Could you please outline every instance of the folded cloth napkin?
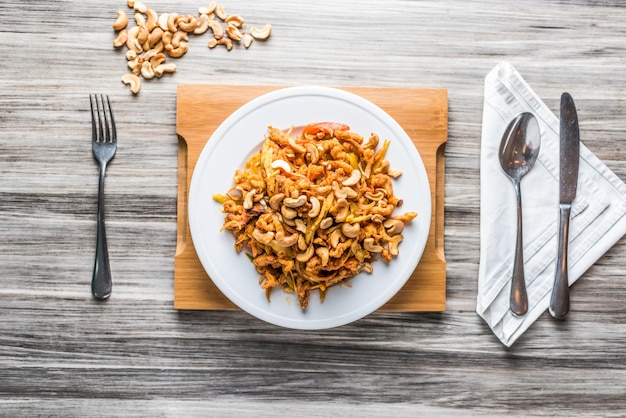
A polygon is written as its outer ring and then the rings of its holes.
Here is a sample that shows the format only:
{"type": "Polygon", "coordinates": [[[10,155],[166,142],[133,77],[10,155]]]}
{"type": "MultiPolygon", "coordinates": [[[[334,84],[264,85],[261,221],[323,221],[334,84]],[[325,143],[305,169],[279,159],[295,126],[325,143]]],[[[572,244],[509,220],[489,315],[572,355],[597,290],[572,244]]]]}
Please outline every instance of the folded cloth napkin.
{"type": "MultiPolygon", "coordinates": [[[[556,270],[559,188],[559,119],[541,100],[510,64],[501,62],[486,76],[482,128],[480,172],[481,181],[480,246],[480,260],[478,286],[477,311],[505,346],[510,347],[537,318],[548,308],[556,270]],[[537,118],[541,132],[541,145],[538,160],[533,168],[521,181],[523,212],[524,264],[529,306],[528,313],[522,317],[515,317],[508,308],[514,255],[517,213],[514,187],[501,168],[498,157],[498,151],[502,135],[510,121],[518,114],[525,111],[533,113],[537,118]]],[[[626,185],[581,143],[577,196],[572,205],[569,240],[569,285],[573,283],[626,233],[626,185]]],[[[584,113],[581,117],[584,126],[584,113]]]]}

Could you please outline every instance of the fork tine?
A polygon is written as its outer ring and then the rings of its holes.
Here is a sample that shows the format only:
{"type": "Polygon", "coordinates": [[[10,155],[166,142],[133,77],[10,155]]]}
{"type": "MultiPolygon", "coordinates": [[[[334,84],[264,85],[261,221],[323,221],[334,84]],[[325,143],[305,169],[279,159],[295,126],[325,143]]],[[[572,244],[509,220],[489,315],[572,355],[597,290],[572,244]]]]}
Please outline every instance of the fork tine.
{"type": "Polygon", "coordinates": [[[112,144],[117,142],[116,132],[116,128],[113,114],[110,102],[108,95],[107,94],[106,99],[107,99],[108,111],[111,123],[110,129],[111,133],[111,140],[112,144]]]}
{"type": "MultiPolygon", "coordinates": [[[[105,142],[111,142],[110,127],[108,121],[107,112],[104,99],[105,96],[101,95],[100,96],[100,100],[102,104],[102,112],[104,120],[103,128],[104,134],[102,137],[102,141],[105,142]]],[[[106,96],[107,98],[107,103],[108,101],[108,96],[106,96]]],[[[110,108],[110,103],[109,106],[110,108]]]]}
{"type": "Polygon", "coordinates": [[[97,98],[94,94],[90,94],[90,103],[91,111],[92,131],[92,140],[93,142],[97,142],[97,131],[95,117],[95,113],[94,104],[93,102],[95,98],[97,103],[97,98]]]}
{"type": "Polygon", "coordinates": [[[103,108],[104,106],[102,98],[102,95],[100,95],[100,101],[96,95],[96,101],[98,117],[99,133],[99,139],[98,137],[99,142],[106,142],[104,131],[104,125],[102,119],[100,104],[101,106],[101,103],[103,108]]]}

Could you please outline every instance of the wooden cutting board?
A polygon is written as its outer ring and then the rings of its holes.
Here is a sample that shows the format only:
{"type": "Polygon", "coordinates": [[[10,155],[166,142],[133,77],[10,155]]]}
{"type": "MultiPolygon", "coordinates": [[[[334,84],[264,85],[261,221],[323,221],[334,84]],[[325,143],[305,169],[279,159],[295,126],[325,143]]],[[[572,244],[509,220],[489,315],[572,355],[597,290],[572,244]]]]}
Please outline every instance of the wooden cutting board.
{"type": "MultiPolygon", "coordinates": [[[[433,213],[428,241],[420,263],[404,287],[381,309],[396,311],[441,311],[445,310],[446,290],[446,268],[443,239],[444,219],[444,146],[447,140],[448,126],[448,112],[447,89],[353,88],[343,88],[371,101],[386,111],[401,125],[416,145],[427,170],[431,188],[433,213]]],[[[184,310],[221,310],[238,308],[223,295],[210,279],[200,263],[194,248],[189,229],[187,205],[189,185],[196,162],[206,142],[221,123],[233,112],[250,100],[281,87],[267,86],[183,85],[179,85],[177,93],[177,133],[179,138],[178,163],[178,194],[177,245],[174,263],[174,308],[184,310]]]]}

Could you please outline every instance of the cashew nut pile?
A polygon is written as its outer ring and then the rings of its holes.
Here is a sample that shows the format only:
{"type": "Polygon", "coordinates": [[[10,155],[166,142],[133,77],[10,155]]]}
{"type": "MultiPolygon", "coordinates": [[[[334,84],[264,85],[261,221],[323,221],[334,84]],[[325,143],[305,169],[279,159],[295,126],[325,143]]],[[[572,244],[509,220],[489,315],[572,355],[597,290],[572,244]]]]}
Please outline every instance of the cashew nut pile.
{"type": "Polygon", "coordinates": [[[414,211],[394,216],[394,209],[403,203],[393,193],[392,179],[403,174],[398,170],[393,170],[385,156],[390,143],[386,139],[378,150],[379,137],[372,133],[367,142],[346,125],[328,122],[307,125],[299,136],[292,136],[292,132],[270,127],[261,150],[247,161],[243,170],[236,170],[234,184],[227,193],[214,195],[213,199],[222,204],[225,218],[222,230],[230,230],[235,238],[235,248],[239,253],[246,247],[260,277],[260,283],[269,300],[272,288],[280,287],[297,295],[302,310],[307,308],[311,289],[319,289],[322,301],[330,285],[347,284],[346,280],[364,271],[371,274],[377,255],[387,263],[397,256],[405,223],[418,216],[414,211]]]}
{"type": "Polygon", "coordinates": [[[188,51],[188,34],[201,35],[210,29],[212,36],[208,42],[210,49],[222,44],[230,51],[233,47],[233,42],[242,42],[246,49],[250,47],[254,39],[265,40],[271,35],[272,27],[269,23],[261,28],[253,27],[247,30],[242,16],[227,14],[223,6],[213,1],[206,7],[200,7],[198,15],[180,15],[176,13],[158,13],[139,1],[128,0],[127,4],[134,12],[135,26],[128,28],[128,15],[122,10],[118,10],[117,17],[112,26],[118,33],[112,44],[117,48],[125,45],[128,49],[126,56],[131,73],[122,76],[122,83],[129,85],[132,93],[137,94],[141,86],[141,76],[145,79],[159,78],[165,73],[173,73],[177,66],[173,63],[166,63],[166,57],[179,58],[188,51]]]}

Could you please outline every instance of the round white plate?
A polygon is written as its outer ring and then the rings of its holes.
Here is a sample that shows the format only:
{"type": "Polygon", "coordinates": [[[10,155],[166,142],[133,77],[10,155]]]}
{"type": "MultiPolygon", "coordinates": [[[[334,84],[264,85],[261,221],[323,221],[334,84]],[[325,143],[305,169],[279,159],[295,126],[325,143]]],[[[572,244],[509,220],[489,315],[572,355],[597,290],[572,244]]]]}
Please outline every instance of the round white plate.
{"type": "Polygon", "coordinates": [[[192,176],[188,204],[190,229],[195,249],[204,268],[217,287],[237,306],[258,318],[273,324],[294,329],[322,329],[344,325],[368,315],[382,306],[402,288],[416,267],[422,255],[428,237],[431,218],[431,194],[426,170],[419,154],[410,138],[392,117],[368,100],[342,90],[324,87],[294,87],[281,89],[264,95],[246,104],[229,116],[216,130],[200,154],[192,176]],[[224,194],[233,184],[232,179],[236,168],[242,168],[251,155],[258,152],[270,126],[283,129],[322,121],[346,123],[355,132],[367,139],[372,132],[379,135],[381,145],[384,138],[391,141],[387,154],[392,168],[401,170],[404,174],[394,181],[394,194],[403,200],[403,205],[395,210],[395,215],[414,210],[419,216],[405,226],[404,239],[399,248],[399,255],[388,264],[381,260],[373,262],[374,272],[361,274],[349,280],[350,286],[332,286],[327,292],[325,300],[320,303],[318,291],[312,291],[307,310],[301,310],[297,296],[278,289],[273,289],[270,302],[259,284],[259,275],[245,253],[237,253],[234,248],[234,238],[229,231],[220,232],[224,219],[221,205],[212,199],[213,194],[224,194]]]}

